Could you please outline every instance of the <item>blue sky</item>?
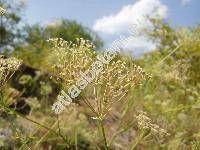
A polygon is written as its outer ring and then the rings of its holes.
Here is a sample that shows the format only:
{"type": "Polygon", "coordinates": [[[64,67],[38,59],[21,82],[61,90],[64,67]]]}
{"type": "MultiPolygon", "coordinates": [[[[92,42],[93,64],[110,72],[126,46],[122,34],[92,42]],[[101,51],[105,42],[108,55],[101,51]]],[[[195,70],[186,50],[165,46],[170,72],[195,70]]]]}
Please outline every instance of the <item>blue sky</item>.
{"type": "MultiPolygon", "coordinates": [[[[87,27],[92,27],[96,19],[103,17],[108,15],[117,13],[122,7],[129,4],[133,4],[137,0],[27,0],[28,4],[26,14],[26,18],[28,22],[32,24],[37,22],[44,23],[59,18],[64,18],[76,20],[84,25],[89,26],[87,27]]],[[[169,12],[169,20],[173,25],[184,26],[192,26],[200,22],[200,0],[191,0],[185,6],[181,5],[181,0],[161,0],[161,2],[168,6],[169,12]]]]}
{"type": "MultiPolygon", "coordinates": [[[[194,26],[200,22],[200,0],[140,0],[140,2],[137,0],[27,0],[27,9],[25,15],[26,21],[30,24],[38,23],[47,24],[57,19],[64,18],[74,20],[98,32],[104,41],[109,42],[113,40],[116,36],[113,32],[122,33],[128,32],[125,30],[127,28],[126,24],[133,23],[135,21],[129,22],[130,18],[140,18],[142,14],[150,14],[159,15],[163,18],[167,20],[173,26],[194,26]],[[153,8],[158,9],[154,12],[153,8]]],[[[141,48],[137,45],[132,45],[132,47],[141,48]]],[[[143,43],[147,45],[148,48],[149,44],[147,43],[143,43]]],[[[146,21],[144,24],[148,24],[146,21]]],[[[145,49],[146,47],[142,47],[145,49]]]]}

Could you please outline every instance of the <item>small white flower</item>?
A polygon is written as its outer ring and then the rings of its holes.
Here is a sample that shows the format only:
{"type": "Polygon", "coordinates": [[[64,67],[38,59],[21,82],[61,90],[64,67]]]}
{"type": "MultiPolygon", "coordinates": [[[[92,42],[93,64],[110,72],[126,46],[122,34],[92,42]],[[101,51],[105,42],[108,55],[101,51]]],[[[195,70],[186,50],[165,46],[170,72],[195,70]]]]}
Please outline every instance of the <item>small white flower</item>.
{"type": "Polygon", "coordinates": [[[0,15],[1,15],[5,14],[6,10],[4,8],[0,7],[0,15]]]}

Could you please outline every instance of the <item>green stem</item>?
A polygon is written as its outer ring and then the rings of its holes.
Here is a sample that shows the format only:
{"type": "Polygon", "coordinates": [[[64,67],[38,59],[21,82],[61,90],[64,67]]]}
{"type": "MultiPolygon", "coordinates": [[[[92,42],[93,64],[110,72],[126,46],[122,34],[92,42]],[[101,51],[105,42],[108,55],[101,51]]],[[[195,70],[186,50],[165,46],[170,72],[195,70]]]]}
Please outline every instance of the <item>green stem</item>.
{"type": "Polygon", "coordinates": [[[99,125],[103,138],[104,143],[106,150],[109,150],[108,143],[107,145],[107,140],[105,135],[105,131],[103,123],[103,120],[99,119],[98,122],[99,120],[99,125]]]}
{"type": "Polygon", "coordinates": [[[12,112],[12,113],[17,115],[18,116],[27,120],[35,124],[39,125],[39,126],[44,128],[45,129],[50,131],[59,136],[65,141],[66,141],[66,138],[58,133],[54,130],[39,123],[29,118],[28,118],[25,116],[12,109],[1,103],[0,104],[7,112],[12,112]]]}
{"type": "Polygon", "coordinates": [[[78,145],[77,132],[77,127],[75,127],[75,150],[78,150],[78,145]]]}
{"type": "Polygon", "coordinates": [[[132,125],[128,125],[127,127],[120,129],[120,127],[118,128],[116,132],[112,135],[111,139],[108,144],[108,146],[110,146],[117,136],[118,136],[122,133],[127,131],[132,128],[133,125],[131,124],[132,125]]]}
{"type": "Polygon", "coordinates": [[[131,150],[137,149],[136,148],[136,147],[141,141],[144,135],[144,134],[143,130],[139,135],[140,136],[136,137],[136,142],[135,140],[132,146],[131,145],[131,150]]]}

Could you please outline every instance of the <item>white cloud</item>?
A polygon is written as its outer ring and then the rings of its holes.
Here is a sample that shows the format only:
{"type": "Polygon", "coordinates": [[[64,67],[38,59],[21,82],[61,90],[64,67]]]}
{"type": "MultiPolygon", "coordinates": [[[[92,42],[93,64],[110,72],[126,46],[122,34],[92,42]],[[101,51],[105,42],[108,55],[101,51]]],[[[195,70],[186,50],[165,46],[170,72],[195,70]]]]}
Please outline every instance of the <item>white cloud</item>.
{"type": "MultiPolygon", "coordinates": [[[[167,7],[158,0],[140,0],[134,3],[135,4],[125,6],[116,14],[105,16],[95,21],[95,23],[93,27],[94,30],[98,32],[110,35],[117,34],[127,34],[129,31],[131,26],[133,25],[137,25],[137,30],[140,30],[139,31],[144,28],[148,28],[151,27],[151,24],[147,18],[146,20],[146,16],[153,18],[158,18],[162,19],[167,17],[167,7]]],[[[131,42],[124,47],[127,48],[144,48],[146,49],[155,47],[154,43],[148,41],[146,37],[141,37],[137,35],[135,35],[135,36],[131,42]]]]}
{"type": "Polygon", "coordinates": [[[145,36],[130,36],[125,38],[123,35],[123,38],[117,38],[117,40],[114,40],[109,46],[109,48],[113,48],[113,45],[118,46],[116,47],[122,48],[126,50],[134,50],[133,53],[134,54],[138,54],[136,55],[143,53],[145,51],[147,51],[152,50],[156,48],[156,43],[154,43],[151,41],[145,36]]]}
{"type": "Polygon", "coordinates": [[[191,0],[181,0],[181,4],[182,6],[186,6],[191,0]]]}
{"type": "Polygon", "coordinates": [[[129,49],[130,47],[134,47],[136,51],[143,50],[149,50],[147,49],[151,50],[155,48],[155,43],[154,43],[147,38],[148,37],[143,36],[139,36],[137,37],[131,37],[128,43],[124,44],[123,48],[129,49]]]}
{"type": "Polygon", "coordinates": [[[136,24],[137,22],[137,20],[142,20],[145,26],[148,22],[143,19],[143,16],[149,15],[151,17],[158,17],[162,18],[166,17],[167,7],[164,5],[158,0],[141,0],[131,5],[124,6],[117,14],[108,16],[104,16],[103,18],[97,20],[94,25],[93,28],[96,32],[97,31],[105,33],[113,34],[117,32],[122,32],[126,31],[131,24],[136,24]]]}

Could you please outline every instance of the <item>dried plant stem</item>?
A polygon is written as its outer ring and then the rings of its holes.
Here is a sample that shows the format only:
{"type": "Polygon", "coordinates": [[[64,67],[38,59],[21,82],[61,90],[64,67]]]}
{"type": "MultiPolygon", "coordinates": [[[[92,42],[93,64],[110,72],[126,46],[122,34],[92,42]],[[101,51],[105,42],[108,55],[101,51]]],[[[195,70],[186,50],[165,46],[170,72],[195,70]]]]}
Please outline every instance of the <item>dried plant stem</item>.
{"type": "Polygon", "coordinates": [[[19,150],[23,150],[25,145],[27,146],[29,150],[30,150],[30,147],[26,144],[28,143],[30,139],[26,139],[20,147],[19,150]]]}
{"type": "MultiPolygon", "coordinates": [[[[51,130],[47,130],[47,132],[41,137],[39,141],[38,140],[34,147],[36,149],[41,142],[46,138],[50,131],[51,130]]],[[[57,124],[57,120],[52,126],[51,128],[54,128],[57,124]]]]}
{"type": "Polygon", "coordinates": [[[89,107],[94,114],[95,116],[99,116],[99,115],[95,110],[91,104],[87,99],[84,99],[84,103],[89,107]]]}

